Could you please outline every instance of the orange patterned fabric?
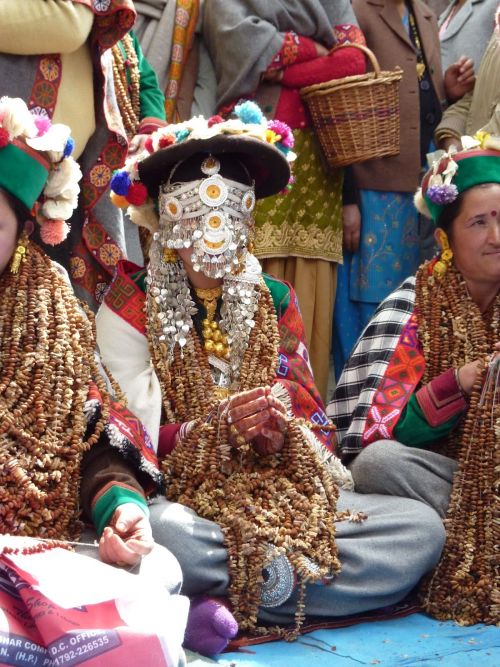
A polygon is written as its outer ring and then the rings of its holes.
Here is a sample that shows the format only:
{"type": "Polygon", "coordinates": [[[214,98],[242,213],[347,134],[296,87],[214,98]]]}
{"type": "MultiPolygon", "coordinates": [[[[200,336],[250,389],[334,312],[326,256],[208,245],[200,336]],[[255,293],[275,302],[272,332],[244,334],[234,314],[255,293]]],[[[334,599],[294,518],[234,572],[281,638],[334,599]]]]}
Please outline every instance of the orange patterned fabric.
{"type": "Polygon", "coordinates": [[[165,92],[165,104],[166,118],[167,122],[174,122],[178,120],[176,116],[176,103],[182,77],[188,54],[192,44],[195,29],[199,13],[199,0],[177,0],[175,20],[172,41],[171,55],[167,86],[165,92]]]}
{"type": "Polygon", "coordinates": [[[334,33],[338,44],[342,44],[351,43],[360,44],[366,46],[366,41],[362,32],[358,26],[351,24],[339,24],[334,27],[334,33]]]}
{"type": "MultiPolygon", "coordinates": [[[[79,242],[71,249],[70,272],[73,283],[83,288],[88,295],[87,300],[95,306],[99,304],[114,272],[115,265],[124,255],[119,245],[105,230],[102,221],[97,220],[95,213],[96,204],[107,191],[113,171],[123,165],[127,152],[127,145],[123,137],[118,136],[121,126],[118,108],[115,101],[106,95],[107,87],[102,80],[103,99],[102,104],[106,108],[107,136],[100,147],[92,146],[93,156],[89,152],[85,163],[81,163],[83,174],[81,185],[81,206],[83,210],[84,222],[79,242]]],[[[94,24],[91,35],[94,57],[97,58],[125,35],[133,26],[136,15],[132,0],[73,0],[74,4],[86,5],[94,14],[94,24]]],[[[56,106],[61,77],[61,57],[57,54],[42,54],[39,59],[28,107],[52,118],[56,106]]],[[[108,74],[101,61],[97,71],[104,80],[108,74]]]]}

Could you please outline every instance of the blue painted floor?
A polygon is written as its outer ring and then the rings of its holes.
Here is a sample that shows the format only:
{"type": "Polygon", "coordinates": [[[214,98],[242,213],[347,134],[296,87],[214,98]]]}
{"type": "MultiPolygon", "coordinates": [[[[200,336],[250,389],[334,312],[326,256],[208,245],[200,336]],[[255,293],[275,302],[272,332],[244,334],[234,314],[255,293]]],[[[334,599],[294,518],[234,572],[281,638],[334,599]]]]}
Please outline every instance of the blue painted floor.
{"type": "Polygon", "coordinates": [[[316,631],[300,637],[296,642],[290,643],[282,641],[250,646],[233,653],[225,653],[218,657],[216,664],[225,667],[355,667],[362,665],[388,667],[442,667],[500,667],[500,628],[481,625],[461,627],[452,622],[439,622],[419,613],[404,618],[366,623],[338,629],[316,631]]]}

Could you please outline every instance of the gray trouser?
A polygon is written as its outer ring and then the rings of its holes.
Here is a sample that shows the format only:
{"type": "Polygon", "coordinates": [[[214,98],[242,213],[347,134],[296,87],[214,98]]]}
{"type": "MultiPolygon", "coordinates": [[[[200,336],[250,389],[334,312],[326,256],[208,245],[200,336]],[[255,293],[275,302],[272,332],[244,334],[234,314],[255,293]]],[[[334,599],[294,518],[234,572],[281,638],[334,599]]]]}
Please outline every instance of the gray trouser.
{"type": "MultiPolygon", "coordinates": [[[[438,561],[444,542],[444,528],[436,512],[424,504],[410,499],[380,495],[365,495],[341,490],[338,505],[338,510],[349,509],[366,513],[369,517],[362,523],[344,521],[337,523],[336,541],[342,568],[340,573],[329,585],[308,585],[306,597],[306,615],[329,617],[351,614],[388,605],[401,600],[438,561]]],[[[183,593],[189,596],[203,594],[226,595],[229,581],[226,552],[221,531],[215,523],[201,518],[185,507],[158,497],[150,507],[153,532],[156,541],[167,546],[180,562],[184,578],[183,593]]],[[[283,605],[273,608],[261,608],[260,618],[265,621],[280,623],[292,622],[296,608],[295,592],[283,605]]]]}
{"type": "Polygon", "coordinates": [[[415,499],[430,505],[441,517],[445,516],[448,507],[453,477],[457,464],[454,460],[433,452],[406,446],[394,440],[381,440],[371,444],[362,451],[349,465],[357,492],[365,494],[385,494],[415,499]]]}

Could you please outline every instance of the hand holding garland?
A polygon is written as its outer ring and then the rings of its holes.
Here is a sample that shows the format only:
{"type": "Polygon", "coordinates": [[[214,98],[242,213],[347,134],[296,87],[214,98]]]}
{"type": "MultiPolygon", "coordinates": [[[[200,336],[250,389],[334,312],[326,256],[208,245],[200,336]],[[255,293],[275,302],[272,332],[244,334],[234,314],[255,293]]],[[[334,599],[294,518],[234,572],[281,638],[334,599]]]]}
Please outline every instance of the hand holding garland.
{"type": "Polygon", "coordinates": [[[105,527],[99,542],[99,552],[102,562],[131,565],[135,565],[143,555],[150,553],[154,545],[150,523],[148,518],[138,505],[131,503],[124,503],[116,508],[109,525],[105,527]]]}
{"type": "MultiPolygon", "coordinates": [[[[456,378],[460,388],[465,395],[470,395],[477,377],[483,366],[481,360],[475,360],[464,365],[456,370],[456,378]]],[[[491,361],[492,362],[497,358],[500,353],[500,342],[495,344],[495,351],[492,356],[491,361]]]]}
{"type": "Polygon", "coordinates": [[[231,426],[230,431],[233,435],[232,444],[237,447],[241,446],[245,443],[251,443],[260,455],[265,455],[277,453],[283,448],[287,426],[286,409],[281,401],[271,394],[271,387],[260,387],[237,394],[230,399],[225,408],[228,421],[231,426]]]}

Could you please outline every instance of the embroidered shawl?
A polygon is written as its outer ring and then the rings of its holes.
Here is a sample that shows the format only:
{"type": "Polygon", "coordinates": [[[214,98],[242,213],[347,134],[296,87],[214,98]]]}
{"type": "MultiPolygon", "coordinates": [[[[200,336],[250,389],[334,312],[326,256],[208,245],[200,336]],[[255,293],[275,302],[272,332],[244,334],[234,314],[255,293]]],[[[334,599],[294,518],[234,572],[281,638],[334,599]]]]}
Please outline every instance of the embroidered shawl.
{"type": "Polygon", "coordinates": [[[328,415],[336,425],[338,442],[342,456],[356,455],[363,447],[377,439],[389,438],[401,413],[423,374],[424,362],[416,335],[416,323],[414,315],[415,293],[415,277],[410,277],[381,303],[370,322],[362,333],[344,369],[327,410],[328,415]],[[397,363],[405,365],[405,378],[398,377],[397,363]],[[417,371],[411,370],[417,360],[417,371]]]}
{"type": "Polygon", "coordinates": [[[139,39],[145,56],[156,72],[161,89],[165,92],[165,109],[168,122],[176,122],[177,116],[177,104],[187,60],[192,44],[200,10],[200,0],[143,0],[134,3],[138,15],[134,29],[139,39]]]}
{"type": "MultiPolygon", "coordinates": [[[[283,385],[290,396],[293,412],[296,417],[306,419],[318,425],[328,424],[322,401],[314,384],[306,346],[303,324],[294,290],[287,286],[287,295],[275,300],[281,344],[277,361],[276,381],[283,385]]],[[[104,305],[132,327],[145,338],[146,336],[147,317],[145,309],[144,272],[140,273],[141,268],[131,262],[123,261],[118,264],[115,278],[104,300],[104,305]]],[[[99,347],[103,348],[107,347],[107,333],[113,339],[114,331],[104,332],[102,322],[103,309],[98,315],[97,322],[99,347]]],[[[329,450],[333,449],[332,434],[326,431],[317,431],[317,435],[329,450]]],[[[267,278],[268,284],[276,283],[284,288],[284,283],[273,278],[267,278]]]]}

